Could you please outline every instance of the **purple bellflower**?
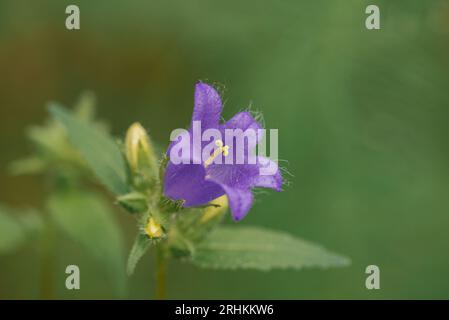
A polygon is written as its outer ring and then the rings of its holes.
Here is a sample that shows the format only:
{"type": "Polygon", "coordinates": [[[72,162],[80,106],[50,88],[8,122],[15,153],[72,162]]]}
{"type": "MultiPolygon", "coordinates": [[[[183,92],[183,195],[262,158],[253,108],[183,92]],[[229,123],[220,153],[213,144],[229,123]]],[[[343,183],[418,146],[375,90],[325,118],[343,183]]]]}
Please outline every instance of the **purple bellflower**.
{"type": "MultiPolygon", "coordinates": [[[[280,192],[282,185],[282,177],[276,163],[264,157],[252,155],[251,153],[262,138],[257,135],[256,145],[244,144],[244,163],[237,162],[237,154],[228,145],[236,146],[236,138],[225,146],[222,140],[202,142],[197,146],[189,139],[180,139],[183,134],[179,134],[178,141],[173,141],[169,147],[167,153],[170,157],[170,151],[177,143],[185,145],[190,151],[180,157],[189,158],[184,162],[175,164],[170,158],[166,168],[164,180],[164,195],[173,200],[183,200],[184,207],[192,207],[204,205],[225,194],[227,195],[230,209],[234,220],[241,220],[249,211],[253,202],[252,188],[259,187],[270,188],[280,192]],[[211,142],[215,142],[215,149],[211,150],[210,157],[205,160],[199,159],[195,154],[195,149],[204,147],[211,142]],[[275,167],[273,174],[261,176],[260,169],[268,164],[275,167]],[[215,161],[220,157],[229,157],[234,161],[215,161]]],[[[228,121],[222,124],[220,122],[222,103],[220,96],[214,88],[204,83],[200,82],[196,84],[194,100],[194,106],[191,128],[184,133],[192,134],[194,122],[200,122],[202,131],[209,129],[215,129],[221,132],[223,137],[226,129],[239,129],[243,130],[252,129],[256,132],[263,127],[247,112],[240,112],[236,114],[228,121]]]]}

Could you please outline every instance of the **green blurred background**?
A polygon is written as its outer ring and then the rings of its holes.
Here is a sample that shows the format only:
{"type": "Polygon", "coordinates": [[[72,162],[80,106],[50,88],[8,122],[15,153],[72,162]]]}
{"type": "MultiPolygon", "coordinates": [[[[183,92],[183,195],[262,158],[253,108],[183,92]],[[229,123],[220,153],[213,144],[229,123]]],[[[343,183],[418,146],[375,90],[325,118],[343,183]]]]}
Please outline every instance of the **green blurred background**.
{"type": "MultiPolygon", "coordinates": [[[[250,105],[263,111],[268,128],[279,128],[280,158],[287,161],[282,163],[294,176],[283,194],[263,194],[242,224],[264,226],[289,232],[351,257],[353,266],[343,269],[263,272],[245,271],[207,271],[174,261],[169,268],[169,298],[267,298],[271,299],[336,298],[374,299],[383,298],[449,298],[449,151],[447,140],[449,133],[449,2],[436,0],[368,1],[357,0],[221,1],[110,1],[0,0],[0,202],[13,206],[22,205],[41,207],[48,192],[41,176],[11,177],[6,170],[8,163],[31,152],[24,133],[28,126],[42,123],[47,116],[46,102],[52,99],[71,106],[83,90],[90,89],[97,95],[99,116],[110,124],[115,135],[121,136],[132,122],[138,120],[147,128],[154,140],[165,146],[172,128],[185,127],[191,116],[194,84],[200,79],[224,86],[225,118],[250,105]],[[79,4],[81,12],[81,31],[68,31],[65,27],[65,7],[70,4],[79,4]],[[379,5],[381,12],[381,31],[365,30],[365,7],[373,3],[379,5]],[[381,289],[368,291],[365,287],[365,266],[377,264],[381,270],[381,289]]],[[[56,263],[56,298],[114,298],[101,266],[70,241],[62,236],[58,240],[58,259],[56,263]],[[82,276],[80,292],[64,290],[66,264],[79,264],[82,276]]],[[[30,244],[14,254],[0,257],[0,299],[37,298],[39,266],[36,249],[30,244]]],[[[147,254],[130,281],[129,298],[151,298],[154,286],[152,256],[147,254]]],[[[135,232],[135,221],[117,209],[116,217],[126,235],[126,248],[130,248],[135,232]]]]}

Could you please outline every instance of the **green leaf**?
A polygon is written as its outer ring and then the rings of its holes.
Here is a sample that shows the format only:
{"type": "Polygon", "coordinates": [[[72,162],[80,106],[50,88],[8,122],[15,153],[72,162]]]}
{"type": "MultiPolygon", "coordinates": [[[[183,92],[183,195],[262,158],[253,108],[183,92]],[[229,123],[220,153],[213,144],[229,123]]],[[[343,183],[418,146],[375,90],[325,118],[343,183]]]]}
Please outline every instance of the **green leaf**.
{"type": "Polygon", "coordinates": [[[44,172],[46,168],[46,164],[44,160],[38,157],[34,156],[26,158],[17,160],[16,160],[11,163],[8,168],[9,172],[13,175],[34,174],[40,173],[44,172]]]}
{"type": "Polygon", "coordinates": [[[147,196],[141,193],[137,192],[131,192],[131,193],[120,196],[117,197],[117,199],[118,203],[128,211],[131,213],[140,213],[144,212],[148,210],[148,206],[147,201],[148,201],[147,196]]]}
{"type": "Polygon", "coordinates": [[[349,259],[330,252],[319,246],[294,237],[286,233],[255,227],[219,227],[210,234],[204,241],[199,244],[192,259],[193,263],[199,266],[204,267],[220,269],[255,269],[267,271],[274,268],[287,268],[300,269],[306,267],[319,267],[323,268],[345,266],[351,264],[349,259]]]}
{"type": "Polygon", "coordinates": [[[127,168],[123,157],[117,144],[105,133],[75,117],[64,108],[56,105],[51,105],[49,109],[53,116],[62,123],[66,130],[71,142],[80,152],[102,183],[108,187],[114,193],[120,195],[128,192],[127,179],[127,168]]]}
{"type": "Polygon", "coordinates": [[[44,220],[42,217],[42,213],[37,210],[33,208],[22,208],[20,209],[16,209],[16,211],[20,211],[20,213],[17,217],[17,219],[20,223],[27,237],[32,237],[38,235],[44,228],[44,220]]]}
{"type": "Polygon", "coordinates": [[[146,235],[142,234],[138,234],[129,255],[127,265],[127,274],[131,276],[134,272],[135,268],[137,264],[148,249],[151,243],[151,241],[146,235]]]}
{"type": "Polygon", "coordinates": [[[93,122],[95,113],[96,98],[94,93],[89,91],[85,91],[80,95],[78,100],[75,106],[74,107],[74,112],[78,118],[85,121],[86,122],[93,122]]]}
{"type": "Polygon", "coordinates": [[[25,232],[21,224],[17,220],[13,218],[8,209],[4,207],[0,207],[0,254],[7,254],[15,250],[24,243],[26,237],[25,232]]]}
{"type": "Polygon", "coordinates": [[[48,201],[48,206],[49,212],[56,224],[66,234],[73,240],[77,242],[85,248],[87,252],[103,265],[114,284],[118,295],[123,295],[125,288],[125,271],[124,250],[122,233],[112,215],[111,209],[102,197],[92,192],[72,192],[62,192],[52,195],[48,201]]]}

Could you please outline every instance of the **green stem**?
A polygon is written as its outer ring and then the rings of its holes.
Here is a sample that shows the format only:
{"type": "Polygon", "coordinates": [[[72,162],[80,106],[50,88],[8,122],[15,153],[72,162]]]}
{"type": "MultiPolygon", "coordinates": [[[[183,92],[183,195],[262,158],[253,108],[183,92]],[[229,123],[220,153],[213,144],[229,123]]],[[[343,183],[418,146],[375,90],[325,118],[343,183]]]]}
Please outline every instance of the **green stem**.
{"type": "Polygon", "coordinates": [[[167,261],[167,257],[165,249],[163,246],[157,248],[156,259],[156,299],[160,300],[164,300],[166,297],[166,279],[167,261]]]}

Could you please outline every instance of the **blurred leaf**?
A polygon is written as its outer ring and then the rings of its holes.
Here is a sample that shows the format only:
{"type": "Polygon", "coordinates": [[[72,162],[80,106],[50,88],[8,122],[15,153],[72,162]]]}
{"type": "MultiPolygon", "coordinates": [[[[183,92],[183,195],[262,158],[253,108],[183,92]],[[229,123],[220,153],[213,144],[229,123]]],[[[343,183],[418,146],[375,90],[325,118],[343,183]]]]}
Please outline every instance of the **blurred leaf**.
{"type": "Polygon", "coordinates": [[[100,196],[93,193],[81,192],[61,192],[50,197],[48,203],[49,212],[56,223],[70,238],[84,246],[89,253],[100,262],[107,271],[114,284],[118,294],[120,295],[124,294],[125,286],[125,265],[123,249],[123,240],[122,233],[112,215],[110,208],[100,196]]]}
{"type": "Polygon", "coordinates": [[[196,249],[193,259],[193,263],[199,266],[204,267],[220,269],[255,269],[267,271],[274,268],[287,268],[300,269],[306,267],[319,267],[323,268],[330,267],[347,266],[351,262],[347,258],[331,253],[319,246],[294,237],[282,232],[273,231],[262,228],[254,227],[220,227],[212,232],[196,249]]]}
{"type": "MultiPolygon", "coordinates": [[[[42,162],[41,166],[48,165],[56,161],[64,161],[64,162],[80,164],[82,159],[79,154],[68,141],[67,136],[63,127],[60,123],[52,119],[48,121],[42,126],[33,126],[27,129],[27,135],[36,149],[36,157],[42,162]]],[[[36,166],[37,164],[34,159],[34,163],[28,163],[28,165],[36,166]]],[[[36,172],[28,172],[32,174],[36,172]]]]}
{"type": "Polygon", "coordinates": [[[70,140],[73,144],[81,153],[89,165],[96,174],[102,183],[108,187],[114,194],[124,194],[128,192],[127,179],[127,169],[123,158],[119,148],[115,142],[108,136],[104,133],[71,115],[67,110],[62,107],[55,105],[51,105],[50,111],[54,117],[62,123],[65,127],[70,140]]]}
{"type": "Polygon", "coordinates": [[[0,254],[6,254],[12,252],[24,243],[26,237],[25,235],[25,231],[21,225],[20,222],[13,218],[8,209],[0,206],[0,254]]]}
{"type": "Polygon", "coordinates": [[[13,175],[31,174],[35,174],[44,172],[47,166],[46,167],[46,162],[42,159],[38,157],[34,156],[30,157],[13,161],[9,166],[8,171],[13,175]]]}
{"type": "Polygon", "coordinates": [[[29,237],[34,235],[42,229],[43,223],[42,218],[35,209],[23,208],[10,208],[0,205],[0,254],[4,253],[8,253],[16,249],[26,241],[29,237]]]}
{"type": "Polygon", "coordinates": [[[151,240],[144,234],[138,234],[129,255],[127,265],[127,274],[131,276],[134,272],[135,268],[137,264],[148,249],[151,243],[151,240]]]}
{"type": "Polygon", "coordinates": [[[32,237],[36,235],[42,231],[44,227],[44,220],[41,213],[37,209],[31,208],[22,208],[14,210],[21,213],[17,215],[17,220],[21,225],[27,237],[32,237]]]}
{"type": "Polygon", "coordinates": [[[74,107],[74,112],[77,117],[81,120],[84,120],[84,122],[93,122],[95,113],[96,98],[94,93],[89,91],[86,91],[81,94],[78,101],[74,107]]]}

